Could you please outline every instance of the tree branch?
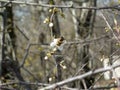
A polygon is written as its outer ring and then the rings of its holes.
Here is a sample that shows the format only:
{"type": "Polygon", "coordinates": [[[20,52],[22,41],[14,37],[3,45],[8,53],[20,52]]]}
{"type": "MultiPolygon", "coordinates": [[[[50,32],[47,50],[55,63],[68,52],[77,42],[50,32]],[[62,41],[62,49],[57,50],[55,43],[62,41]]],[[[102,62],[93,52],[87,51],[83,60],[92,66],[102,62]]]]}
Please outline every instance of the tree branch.
{"type": "Polygon", "coordinates": [[[4,7],[10,3],[17,4],[22,4],[26,5],[35,6],[47,7],[52,8],[52,7],[61,8],[68,8],[81,9],[89,9],[96,10],[109,9],[115,9],[120,10],[119,4],[117,5],[112,6],[98,7],[89,7],[77,6],[72,3],[68,5],[52,5],[41,3],[43,2],[37,3],[24,2],[18,1],[8,1],[0,0],[0,2],[8,3],[6,5],[2,6],[1,7],[1,8],[4,7]]]}
{"type": "Polygon", "coordinates": [[[43,88],[37,90],[44,90],[53,89],[57,87],[61,86],[74,81],[76,80],[80,80],[88,76],[99,73],[109,71],[113,68],[115,68],[120,67],[120,63],[119,65],[114,65],[102,68],[97,69],[93,71],[90,71],[86,73],[75,77],[69,78],[60,82],[56,83],[53,84],[43,88]]]}
{"type": "Polygon", "coordinates": [[[29,41],[29,39],[25,33],[17,26],[19,25],[15,25],[16,29],[24,36],[27,41],[29,41]]]}
{"type": "Polygon", "coordinates": [[[106,35],[103,35],[99,37],[87,40],[81,41],[80,40],[72,41],[67,42],[66,44],[70,45],[75,44],[79,44],[92,43],[96,41],[98,41],[104,38],[107,38],[108,36],[108,34],[104,34],[106,35]]]}

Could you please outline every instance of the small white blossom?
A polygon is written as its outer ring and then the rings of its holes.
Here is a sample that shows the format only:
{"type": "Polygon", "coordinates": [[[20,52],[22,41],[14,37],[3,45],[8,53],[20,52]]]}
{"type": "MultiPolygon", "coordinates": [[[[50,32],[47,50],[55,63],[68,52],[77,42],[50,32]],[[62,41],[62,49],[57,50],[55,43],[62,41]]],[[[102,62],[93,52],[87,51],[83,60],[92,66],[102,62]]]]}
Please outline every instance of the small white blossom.
{"type": "Polygon", "coordinates": [[[43,22],[43,23],[47,23],[45,19],[43,22]]]}
{"type": "Polygon", "coordinates": [[[54,39],[53,42],[50,43],[50,47],[52,48],[56,47],[58,40],[56,39],[54,39]]]}
{"type": "Polygon", "coordinates": [[[63,70],[64,69],[68,68],[66,66],[62,66],[63,70]]]}
{"type": "Polygon", "coordinates": [[[54,48],[53,50],[54,52],[57,51],[57,48],[54,48]]]}
{"type": "Polygon", "coordinates": [[[52,77],[51,78],[50,76],[49,81],[52,81],[52,77]]]}
{"type": "Polygon", "coordinates": [[[42,22],[45,23],[49,23],[50,19],[49,21],[49,18],[47,18],[42,22]]]}
{"type": "Polygon", "coordinates": [[[66,43],[65,39],[60,46],[56,45],[58,44],[58,39],[54,39],[50,44],[50,47],[54,49],[53,51],[56,51],[57,49],[61,51],[62,51],[64,46],[66,43]]]}
{"type": "Polygon", "coordinates": [[[44,59],[47,60],[48,60],[48,56],[45,56],[44,59]]]}
{"type": "Polygon", "coordinates": [[[49,12],[52,12],[54,10],[50,9],[49,8],[49,12]]]}
{"type": "Polygon", "coordinates": [[[51,23],[53,22],[49,23],[49,27],[53,27],[53,23],[51,23]]]}

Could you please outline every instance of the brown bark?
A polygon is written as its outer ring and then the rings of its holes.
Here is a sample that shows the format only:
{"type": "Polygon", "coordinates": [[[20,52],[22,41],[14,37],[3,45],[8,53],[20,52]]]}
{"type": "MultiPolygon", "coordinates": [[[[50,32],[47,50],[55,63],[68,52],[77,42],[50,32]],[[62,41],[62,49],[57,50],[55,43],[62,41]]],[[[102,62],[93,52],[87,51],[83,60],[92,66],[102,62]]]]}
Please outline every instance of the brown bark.
{"type": "MultiPolygon", "coordinates": [[[[15,46],[16,41],[16,37],[14,29],[13,16],[12,8],[12,4],[8,4],[10,5],[6,6],[3,12],[3,34],[2,38],[3,36],[2,41],[3,44],[2,49],[2,73],[1,75],[3,78],[2,82],[7,82],[9,80],[15,80],[16,78],[20,81],[23,81],[24,83],[24,80],[20,72],[19,64],[16,57],[16,44],[15,46]]],[[[31,90],[30,86],[26,84],[26,85],[23,86],[27,89],[25,90],[31,90]]]]}

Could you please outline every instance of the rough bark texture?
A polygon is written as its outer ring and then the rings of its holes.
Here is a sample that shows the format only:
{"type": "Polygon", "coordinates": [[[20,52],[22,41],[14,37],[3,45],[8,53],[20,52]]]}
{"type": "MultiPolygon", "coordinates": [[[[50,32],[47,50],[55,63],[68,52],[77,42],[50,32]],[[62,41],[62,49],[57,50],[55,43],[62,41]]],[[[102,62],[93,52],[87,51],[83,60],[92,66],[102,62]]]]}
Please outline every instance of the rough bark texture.
{"type": "Polygon", "coordinates": [[[3,14],[3,22],[4,20],[3,27],[3,34],[2,38],[3,36],[2,41],[3,45],[2,46],[2,76],[6,77],[4,78],[9,78],[11,77],[6,75],[9,74],[13,72],[10,67],[14,65],[12,64],[15,64],[16,61],[16,65],[18,63],[16,58],[15,53],[16,52],[15,49],[16,49],[15,44],[15,37],[16,39],[15,33],[13,27],[13,19],[12,10],[12,6],[8,6],[4,9],[3,14]]]}
{"type": "MultiPolygon", "coordinates": [[[[16,57],[16,44],[15,46],[16,42],[15,44],[16,40],[16,37],[14,29],[13,16],[12,8],[12,4],[11,4],[7,6],[6,6],[3,12],[3,29],[2,42],[3,46],[2,44],[2,72],[1,77],[3,78],[2,82],[7,82],[7,80],[15,80],[16,78],[20,81],[23,81],[24,83],[24,80],[20,73],[20,70],[18,61],[16,57]]],[[[23,86],[27,89],[25,90],[31,90],[30,86],[26,84],[26,85],[23,86]]]]}

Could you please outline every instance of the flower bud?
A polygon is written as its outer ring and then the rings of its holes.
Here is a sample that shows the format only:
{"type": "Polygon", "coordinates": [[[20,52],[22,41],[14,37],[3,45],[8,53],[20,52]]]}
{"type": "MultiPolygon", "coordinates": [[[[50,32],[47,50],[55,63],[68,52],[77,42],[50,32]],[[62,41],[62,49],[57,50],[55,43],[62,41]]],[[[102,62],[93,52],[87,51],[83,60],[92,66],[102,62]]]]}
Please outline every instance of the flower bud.
{"type": "Polygon", "coordinates": [[[49,27],[53,27],[53,23],[51,21],[49,24],[49,27]]]}

